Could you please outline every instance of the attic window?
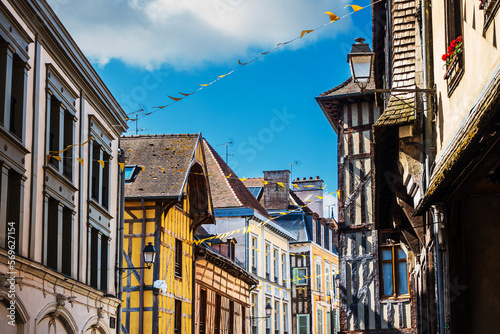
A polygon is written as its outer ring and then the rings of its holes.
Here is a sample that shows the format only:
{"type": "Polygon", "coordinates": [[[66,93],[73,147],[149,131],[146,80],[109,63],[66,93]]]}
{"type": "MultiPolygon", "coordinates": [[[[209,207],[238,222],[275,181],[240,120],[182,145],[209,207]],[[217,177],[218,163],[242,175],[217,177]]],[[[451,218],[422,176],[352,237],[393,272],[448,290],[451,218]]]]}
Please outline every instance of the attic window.
{"type": "Polygon", "coordinates": [[[126,165],[124,171],[125,177],[125,181],[126,183],[130,183],[134,181],[140,169],[137,165],[126,165]]]}
{"type": "Polygon", "coordinates": [[[260,194],[263,188],[264,187],[248,187],[248,190],[253,194],[255,198],[259,199],[260,194]]]}

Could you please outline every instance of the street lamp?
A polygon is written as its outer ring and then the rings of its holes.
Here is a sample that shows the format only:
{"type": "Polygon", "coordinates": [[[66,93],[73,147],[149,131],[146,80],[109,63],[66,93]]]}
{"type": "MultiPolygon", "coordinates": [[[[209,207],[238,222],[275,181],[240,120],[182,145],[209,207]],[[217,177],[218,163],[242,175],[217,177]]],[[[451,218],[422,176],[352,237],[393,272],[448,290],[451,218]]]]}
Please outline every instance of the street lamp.
{"type": "Polygon", "coordinates": [[[356,82],[361,89],[365,89],[369,81],[371,76],[374,54],[367,43],[364,43],[365,39],[363,38],[355,38],[356,43],[352,45],[351,52],[347,55],[347,60],[349,64],[353,80],[356,82]]]}
{"type": "Polygon", "coordinates": [[[251,317],[251,320],[269,318],[271,316],[273,308],[272,307],[270,304],[271,303],[268,303],[265,308],[266,316],[262,317],[251,317]]]}
{"type": "Polygon", "coordinates": [[[371,50],[368,44],[363,42],[366,40],[363,38],[355,38],[356,43],[352,45],[351,52],[347,55],[347,60],[349,64],[353,81],[358,85],[362,93],[370,92],[381,93],[435,93],[435,89],[423,89],[419,88],[411,89],[366,89],[367,86],[371,78],[373,60],[375,55],[371,50]]]}
{"type": "Polygon", "coordinates": [[[152,265],[154,262],[156,255],[156,250],[150,241],[149,243],[148,241],[148,245],[146,245],[142,252],[143,253],[144,263],[147,265],[143,267],[131,267],[117,268],[118,271],[130,270],[135,269],[150,269],[152,265]]]}

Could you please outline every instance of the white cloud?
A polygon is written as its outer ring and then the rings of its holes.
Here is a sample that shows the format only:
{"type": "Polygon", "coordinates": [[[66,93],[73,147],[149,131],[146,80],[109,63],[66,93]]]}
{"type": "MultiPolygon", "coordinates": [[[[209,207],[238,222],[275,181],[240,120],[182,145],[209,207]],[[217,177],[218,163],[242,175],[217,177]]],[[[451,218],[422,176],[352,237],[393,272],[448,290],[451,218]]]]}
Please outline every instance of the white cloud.
{"type": "MultiPolygon", "coordinates": [[[[82,49],[90,59],[104,66],[112,58],[121,60],[128,64],[149,68],[159,67],[166,64],[180,68],[198,66],[208,62],[214,63],[248,58],[256,54],[256,50],[265,51],[274,47],[277,43],[285,42],[298,36],[302,30],[315,28],[328,22],[328,16],[322,13],[332,11],[340,16],[350,11],[342,7],[347,0],[336,1],[328,0],[142,0],[48,0],[52,7],[82,49]]],[[[292,44],[292,48],[300,47],[319,38],[332,37],[339,32],[347,30],[352,25],[349,17],[339,22],[309,35],[301,41],[292,44]]]]}

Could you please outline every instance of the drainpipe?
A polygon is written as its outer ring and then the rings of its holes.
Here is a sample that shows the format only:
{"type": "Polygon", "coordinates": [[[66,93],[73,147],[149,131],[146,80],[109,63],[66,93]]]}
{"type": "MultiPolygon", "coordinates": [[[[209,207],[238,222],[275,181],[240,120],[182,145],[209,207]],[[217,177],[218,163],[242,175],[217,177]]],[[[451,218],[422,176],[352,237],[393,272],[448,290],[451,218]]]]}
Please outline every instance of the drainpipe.
{"type": "MultiPolygon", "coordinates": [[[[436,253],[436,275],[439,333],[446,334],[445,321],[444,277],[443,267],[444,269],[443,250],[445,241],[444,239],[442,226],[444,215],[442,206],[436,205],[431,210],[433,224],[435,255],[436,253]]],[[[426,89],[434,87],[433,61],[432,52],[433,51],[431,5],[429,0],[421,0],[422,26],[422,49],[423,71],[423,85],[426,89]]],[[[425,193],[429,187],[431,166],[434,161],[434,156],[435,152],[433,122],[435,110],[434,109],[435,104],[429,93],[423,101],[424,117],[424,136],[425,158],[425,173],[423,183],[425,193]]]]}
{"type": "MultiPolygon", "coordinates": [[[[123,249],[124,227],[124,213],[125,191],[125,180],[124,171],[118,173],[119,177],[119,213],[118,222],[119,226],[117,230],[116,257],[115,264],[116,262],[116,268],[123,268],[123,254],[122,256],[123,249]]],[[[122,278],[120,270],[116,270],[115,292],[117,290],[117,298],[122,302],[123,294],[123,286],[122,278]]],[[[117,314],[117,326],[116,330],[117,334],[121,334],[122,320],[122,303],[120,303],[118,307],[117,314]]],[[[125,163],[125,153],[123,149],[119,148],[118,163],[125,163]]],[[[120,138],[118,145],[120,148],[120,138]]]]}

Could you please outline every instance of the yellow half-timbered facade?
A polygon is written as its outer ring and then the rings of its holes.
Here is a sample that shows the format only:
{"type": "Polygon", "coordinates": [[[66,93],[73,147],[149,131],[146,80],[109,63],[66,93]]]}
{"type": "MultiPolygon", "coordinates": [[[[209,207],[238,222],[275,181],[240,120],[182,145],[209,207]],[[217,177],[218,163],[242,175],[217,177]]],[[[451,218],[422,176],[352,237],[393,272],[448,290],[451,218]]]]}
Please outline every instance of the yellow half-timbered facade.
{"type": "Polygon", "coordinates": [[[125,209],[123,235],[123,268],[146,267],[141,269],[122,269],[122,333],[149,333],[190,334],[193,326],[194,294],[194,255],[193,232],[199,225],[213,223],[213,213],[207,176],[201,135],[172,135],[123,137],[121,145],[127,157],[125,169],[126,181],[125,209]],[[150,243],[156,248],[156,259],[149,270],[144,263],[142,250],[150,243]]]}

